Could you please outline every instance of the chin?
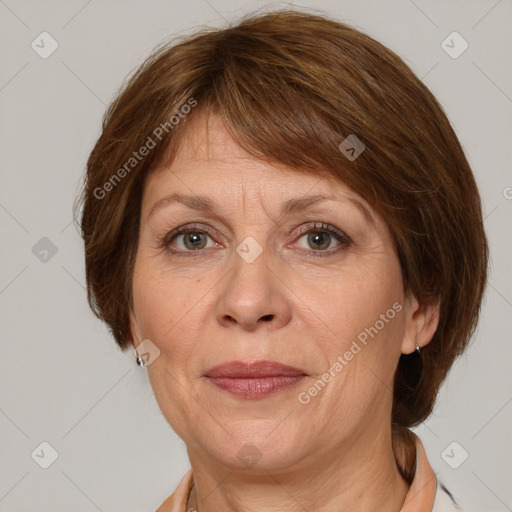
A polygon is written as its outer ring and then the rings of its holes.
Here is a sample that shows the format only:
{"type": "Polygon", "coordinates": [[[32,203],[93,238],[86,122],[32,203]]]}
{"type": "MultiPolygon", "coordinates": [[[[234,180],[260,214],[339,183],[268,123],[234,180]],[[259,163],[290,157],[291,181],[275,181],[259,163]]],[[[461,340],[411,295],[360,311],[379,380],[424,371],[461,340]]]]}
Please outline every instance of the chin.
{"type": "MultiPolygon", "coordinates": [[[[304,438],[304,428],[302,427],[295,432],[289,425],[279,425],[279,421],[273,420],[238,420],[228,425],[225,430],[218,425],[208,430],[208,439],[198,448],[231,470],[247,470],[253,473],[272,471],[277,472],[291,467],[306,455],[308,444],[304,438]]],[[[199,435],[204,436],[204,431],[199,435]]]]}

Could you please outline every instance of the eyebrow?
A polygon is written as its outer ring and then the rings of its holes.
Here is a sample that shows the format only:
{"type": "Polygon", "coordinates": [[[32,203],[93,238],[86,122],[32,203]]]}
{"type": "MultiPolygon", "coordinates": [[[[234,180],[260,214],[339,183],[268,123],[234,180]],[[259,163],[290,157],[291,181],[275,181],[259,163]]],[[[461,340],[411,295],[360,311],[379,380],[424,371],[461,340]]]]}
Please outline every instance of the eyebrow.
{"type": "MultiPolygon", "coordinates": [[[[314,195],[305,197],[288,199],[283,205],[281,211],[281,216],[283,216],[302,211],[324,201],[330,201],[341,202],[348,201],[358,208],[359,210],[371,224],[375,224],[373,216],[364,204],[354,198],[347,196],[340,198],[328,195],[314,195]]],[[[192,195],[187,195],[176,193],[164,197],[153,204],[148,214],[148,218],[153,215],[155,211],[174,202],[180,203],[191,209],[202,211],[215,211],[217,208],[217,203],[206,196],[192,195]]]]}

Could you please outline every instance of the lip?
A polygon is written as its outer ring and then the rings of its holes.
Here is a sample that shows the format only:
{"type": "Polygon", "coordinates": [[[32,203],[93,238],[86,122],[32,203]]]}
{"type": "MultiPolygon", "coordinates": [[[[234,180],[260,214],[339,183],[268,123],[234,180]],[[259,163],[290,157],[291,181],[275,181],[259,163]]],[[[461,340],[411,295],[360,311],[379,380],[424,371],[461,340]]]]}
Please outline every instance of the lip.
{"type": "Polygon", "coordinates": [[[254,361],[255,362],[232,361],[215,366],[205,372],[205,376],[216,378],[220,377],[239,378],[254,378],[284,376],[294,376],[307,375],[303,370],[277,362],[264,360],[254,361]]]}
{"type": "Polygon", "coordinates": [[[262,398],[294,386],[308,375],[302,370],[285,364],[272,361],[261,360],[252,362],[232,361],[215,366],[206,371],[204,375],[211,383],[221,390],[243,398],[250,399],[262,398]]]}

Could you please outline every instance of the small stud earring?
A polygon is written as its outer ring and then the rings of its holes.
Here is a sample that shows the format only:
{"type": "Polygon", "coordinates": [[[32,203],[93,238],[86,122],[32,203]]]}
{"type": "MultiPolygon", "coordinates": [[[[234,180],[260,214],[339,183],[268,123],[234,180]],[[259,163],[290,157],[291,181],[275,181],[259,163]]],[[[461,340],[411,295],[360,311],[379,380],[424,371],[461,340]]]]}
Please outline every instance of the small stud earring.
{"type": "Polygon", "coordinates": [[[416,345],[416,349],[415,349],[418,354],[420,354],[422,349],[419,345],[416,345]]]}
{"type": "Polygon", "coordinates": [[[136,364],[139,366],[143,367],[145,366],[145,362],[143,358],[139,355],[136,349],[134,348],[133,350],[134,354],[136,357],[136,364]]]}

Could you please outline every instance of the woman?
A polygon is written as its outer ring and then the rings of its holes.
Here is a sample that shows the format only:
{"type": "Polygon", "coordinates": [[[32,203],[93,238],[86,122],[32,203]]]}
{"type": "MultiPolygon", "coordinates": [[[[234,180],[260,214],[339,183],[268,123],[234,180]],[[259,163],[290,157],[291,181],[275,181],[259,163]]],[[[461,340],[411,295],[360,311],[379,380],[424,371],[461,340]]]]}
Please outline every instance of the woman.
{"type": "Polygon", "coordinates": [[[223,30],[206,30],[155,51],[136,72],[107,111],[102,132],[88,160],[81,225],[85,244],[88,297],[94,312],[107,323],[122,350],[133,347],[139,365],[146,366],[155,396],[164,417],[186,444],[192,470],[157,511],[328,510],[455,511],[456,500],[437,479],[420,440],[409,430],[430,416],[438,390],[455,358],[463,352],[475,327],[486,279],[488,253],[477,186],[458,139],[438,102],[398,56],[368,36],[332,19],[291,10],[246,18],[236,26],[223,30]]]}

